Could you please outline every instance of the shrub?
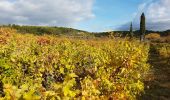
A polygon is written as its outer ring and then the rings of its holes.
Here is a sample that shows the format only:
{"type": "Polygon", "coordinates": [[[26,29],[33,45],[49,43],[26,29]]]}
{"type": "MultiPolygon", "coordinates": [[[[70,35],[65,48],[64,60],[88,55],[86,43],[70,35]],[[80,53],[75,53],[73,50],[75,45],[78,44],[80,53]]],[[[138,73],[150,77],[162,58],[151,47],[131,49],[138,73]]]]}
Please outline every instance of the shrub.
{"type": "Polygon", "coordinates": [[[50,44],[50,39],[49,39],[45,37],[41,37],[43,36],[39,37],[37,40],[37,43],[40,45],[46,45],[50,44]]]}
{"type": "Polygon", "coordinates": [[[160,57],[165,59],[167,62],[167,64],[170,64],[170,44],[166,43],[154,43],[154,45],[153,43],[151,47],[153,47],[151,49],[153,53],[154,50],[155,53],[159,54],[160,57]]]}
{"type": "Polygon", "coordinates": [[[159,55],[165,58],[169,58],[170,56],[170,45],[168,44],[163,44],[165,45],[161,45],[158,49],[159,55]]]}
{"type": "Polygon", "coordinates": [[[160,38],[160,34],[156,33],[151,33],[146,35],[146,39],[153,40],[158,40],[160,38]]]}

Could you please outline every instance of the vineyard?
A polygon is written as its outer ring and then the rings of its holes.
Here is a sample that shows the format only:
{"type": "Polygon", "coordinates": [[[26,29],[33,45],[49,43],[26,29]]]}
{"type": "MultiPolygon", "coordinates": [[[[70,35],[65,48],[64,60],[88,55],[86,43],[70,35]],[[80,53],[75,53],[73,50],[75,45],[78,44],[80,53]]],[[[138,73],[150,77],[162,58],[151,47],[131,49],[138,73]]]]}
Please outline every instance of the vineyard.
{"type": "Polygon", "coordinates": [[[91,39],[87,40],[83,39],[77,39],[59,38],[51,35],[47,35],[39,36],[31,34],[20,34],[15,30],[8,28],[1,28],[0,31],[0,96],[0,100],[67,100],[72,100],[76,99],[85,100],[113,100],[132,100],[141,94],[144,90],[144,85],[143,81],[145,76],[149,69],[148,59],[149,47],[148,43],[142,43],[136,40],[131,41],[124,39],[91,39]]]}

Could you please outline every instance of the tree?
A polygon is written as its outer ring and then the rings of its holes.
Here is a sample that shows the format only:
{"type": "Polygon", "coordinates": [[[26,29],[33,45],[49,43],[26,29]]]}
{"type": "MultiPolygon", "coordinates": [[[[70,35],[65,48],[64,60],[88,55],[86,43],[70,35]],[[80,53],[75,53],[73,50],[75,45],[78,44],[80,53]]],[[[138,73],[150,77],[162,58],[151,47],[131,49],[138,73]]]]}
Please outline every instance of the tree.
{"type": "Polygon", "coordinates": [[[145,40],[145,31],[146,33],[145,26],[145,15],[146,14],[142,13],[140,21],[140,40],[143,41],[145,40]]]}
{"type": "Polygon", "coordinates": [[[132,23],[131,21],[130,30],[130,38],[133,38],[133,28],[132,23]]]}

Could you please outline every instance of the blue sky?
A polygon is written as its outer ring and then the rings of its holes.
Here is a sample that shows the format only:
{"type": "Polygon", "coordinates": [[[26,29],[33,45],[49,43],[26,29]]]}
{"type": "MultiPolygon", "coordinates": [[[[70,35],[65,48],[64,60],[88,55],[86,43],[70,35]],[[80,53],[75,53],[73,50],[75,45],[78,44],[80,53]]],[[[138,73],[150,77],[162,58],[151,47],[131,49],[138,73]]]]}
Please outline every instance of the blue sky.
{"type": "Polygon", "coordinates": [[[139,23],[140,13],[145,12],[146,17],[147,29],[150,30],[165,30],[170,29],[170,0],[0,0],[0,24],[12,24],[29,25],[33,25],[56,26],[71,27],[73,28],[80,29],[92,32],[96,32],[116,30],[128,30],[130,22],[132,21],[135,30],[139,29],[139,23]]]}
{"type": "Polygon", "coordinates": [[[76,27],[80,28],[81,29],[92,31],[107,31],[115,29],[119,27],[123,24],[130,22],[128,21],[133,21],[134,16],[133,14],[138,11],[138,6],[144,2],[144,0],[96,0],[94,4],[93,11],[95,15],[96,16],[92,19],[88,21],[86,21],[79,23],[76,27]]]}

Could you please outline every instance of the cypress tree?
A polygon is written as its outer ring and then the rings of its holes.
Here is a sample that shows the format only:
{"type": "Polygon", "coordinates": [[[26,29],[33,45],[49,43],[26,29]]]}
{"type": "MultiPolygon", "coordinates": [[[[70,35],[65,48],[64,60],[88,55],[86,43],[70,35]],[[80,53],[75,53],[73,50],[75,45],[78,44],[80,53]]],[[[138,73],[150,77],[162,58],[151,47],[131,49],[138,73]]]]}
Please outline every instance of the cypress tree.
{"type": "Polygon", "coordinates": [[[145,40],[145,15],[146,14],[142,13],[140,21],[140,40],[143,41],[145,40]]]}
{"type": "Polygon", "coordinates": [[[133,28],[132,23],[131,21],[130,30],[130,38],[133,38],[133,28]]]}

